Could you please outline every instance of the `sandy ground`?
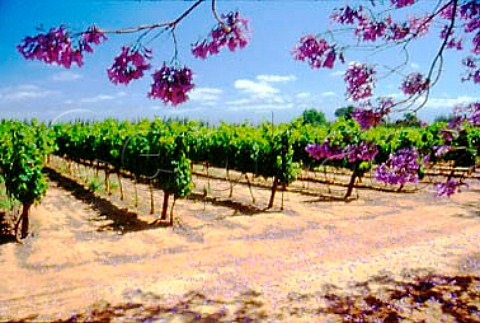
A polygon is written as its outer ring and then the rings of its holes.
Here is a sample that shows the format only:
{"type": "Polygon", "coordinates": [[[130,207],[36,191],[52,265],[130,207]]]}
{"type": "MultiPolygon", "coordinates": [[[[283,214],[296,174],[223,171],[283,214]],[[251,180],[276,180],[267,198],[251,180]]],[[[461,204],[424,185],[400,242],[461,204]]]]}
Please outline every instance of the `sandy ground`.
{"type": "MultiPolygon", "coordinates": [[[[247,187],[243,185],[235,186],[233,199],[227,199],[228,192],[218,192],[219,196],[205,203],[199,197],[176,202],[175,214],[179,217],[173,228],[152,223],[159,214],[148,215],[148,192],[142,186],[140,196],[145,206],[139,208],[141,215],[136,215],[132,206],[131,188],[126,187],[127,202],[119,206],[115,193],[108,201],[104,195],[93,196],[67,181],[60,185],[52,180],[46,197],[32,212],[32,234],[23,245],[14,243],[0,245],[0,321],[29,318],[34,321],[64,319],[90,308],[92,304],[147,303],[177,304],[187,298],[201,307],[201,313],[217,310],[219,306],[225,311],[234,306],[268,321],[320,321],[330,317],[292,311],[296,301],[294,295],[311,295],[327,289],[338,289],[339,293],[351,290],[353,284],[381,275],[396,279],[412,273],[432,272],[451,275],[459,274],[480,275],[480,185],[472,183],[468,191],[450,198],[435,198],[428,188],[411,195],[364,190],[359,191],[360,199],[348,203],[289,192],[285,193],[285,209],[280,212],[278,200],[272,211],[260,211],[268,201],[269,191],[257,187],[253,188],[257,203],[252,205],[247,187]],[[225,301],[215,303],[204,299],[225,301]]],[[[189,321],[176,318],[170,307],[170,312],[163,321],[189,321]]],[[[201,189],[204,179],[197,178],[197,191],[201,189]]],[[[212,187],[229,187],[212,181],[212,187]]],[[[157,192],[157,202],[161,204],[161,194],[157,192]]],[[[321,301],[311,298],[304,303],[321,301]]]]}

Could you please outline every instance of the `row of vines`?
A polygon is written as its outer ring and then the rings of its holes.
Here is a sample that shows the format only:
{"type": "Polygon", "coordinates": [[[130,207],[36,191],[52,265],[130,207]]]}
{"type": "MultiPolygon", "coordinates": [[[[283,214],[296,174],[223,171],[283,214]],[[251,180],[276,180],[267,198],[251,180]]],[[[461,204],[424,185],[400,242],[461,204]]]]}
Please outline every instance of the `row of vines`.
{"type": "MultiPolygon", "coordinates": [[[[478,163],[478,153],[480,149],[480,130],[476,127],[466,125],[463,131],[448,141],[452,148],[440,155],[435,148],[445,146],[446,139],[444,123],[436,123],[427,127],[394,127],[380,126],[365,131],[353,120],[340,119],[331,124],[322,126],[305,124],[298,120],[291,123],[275,125],[265,123],[258,126],[246,124],[235,125],[223,123],[214,127],[208,127],[196,121],[181,122],[144,119],[138,122],[120,121],[110,119],[100,122],[82,122],[59,124],[48,126],[34,122],[29,124],[16,121],[1,121],[0,126],[0,174],[7,200],[11,202],[18,201],[23,205],[22,215],[18,217],[23,223],[19,233],[23,237],[28,234],[28,212],[34,203],[40,201],[47,188],[45,177],[42,172],[47,156],[51,153],[96,169],[103,169],[107,186],[111,175],[117,175],[121,195],[123,199],[122,175],[133,179],[135,184],[141,182],[149,185],[151,193],[151,212],[154,213],[153,188],[163,190],[162,220],[166,220],[169,207],[171,225],[175,202],[191,193],[194,185],[192,181],[193,164],[202,164],[208,170],[209,166],[225,169],[228,181],[230,171],[236,171],[244,176],[250,187],[249,176],[270,178],[272,183],[268,208],[272,208],[278,187],[284,190],[305,170],[318,170],[320,166],[343,170],[349,178],[344,198],[348,199],[356,182],[379,165],[387,163],[394,153],[406,149],[415,149],[415,158],[421,161],[415,175],[421,178],[432,164],[451,161],[450,176],[454,175],[453,169],[461,166],[472,168],[478,163]],[[313,143],[317,144],[317,152],[309,151],[308,146],[313,143]]],[[[391,187],[398,184],[402,189],[404,182],[390,182],[391,187]]]]}
{"type": "Polygon", "coordinates": [[[272,178],[271,196],[268,207],[272,207],[277,187],[287,187],[304,169],[315,170],[321,165],[349,171],[350,177],[345,198],[349,198],[356,182],[378,165],[387,162],[393,153],[408,149],[415,149],[415,157],[419,162],[416,171],[419,179],[434,165],[440,162],[451,162],[451,170],[461,167],[473,168],[476,164],[480,141],[480,131],[478,127],[468,126],[450,142],[451,150],[440,155],[436,149],[445,145],[444,123],[436,123],[425,128],[413,127],[376,127],[364,132],[354,120],[339,119],[331,125],[319,126],[304,124],[299,121],[275,126],[266,123],[255,127],[247,124],[233,125],[223,123],[215,127],[207,127],[195,121],[183,122],[164,122],[158,119],[154,121],[145,120],[135,123],[107,120],[101,123],[60,125],[55,126],[58,149],[57,154],[78,161],[105,165],[107,173],[112,167],[115,172],[127,171],[137,177],[152,180],[154,185],[175,197],[185,197],[191,189],[191,170],[187,169],[187,162],[206,165],[207,171],[209,166],[225,169],[229,181],[229,170],[239,171],[249,182],[248,173],[256,177],[272,178]],[[306,147],[312,143],[326,143],[340,152],[339,156],[314,158],[306,147]],[[184,154],[181,164],[185,166],[180,170],[174,167],[179,154],[184,154]],[[183,174],[179,180],[175,180],[175,172],[183,174]],[[172,188],[163,189],[162,184],[172,188]],[[171,181],[176,181],[176,186],[172,186],[171,181]]]}
{"type": "Polygon", "coordinates": [[[121,176],[127,176],[134,179],[134,183],[147,182],[150,187],[162,190],[164,198],[161,219],[166,219],[168,209],[169,197],[173,195],[173,202],[170,213],[170,222],[172,222],[173,208],[177,199],[187,196],[192,191],[192,163],[198,163],[221,168],[238,171],[244,174],[250,173],[267,178],[273,178],[269,207],[273,206],[277,186],[285,187],[295,179],[296,168],[293,162],[293,153],[289,130],[276,129],[262,134],[261,129],[245,125],[241,126],[222,125],[217,128],[202,127],[197,123],[167,123],[160,120],[151,121],[145,120],[134,124],[129,122],[118,122],[111,119],[100,123],[83,123],[56,125],[52,128],[56,141],[56,154],[67,159],[104,169],[107,184],[111,173],[115,173],[119,179],[121,195],[122,191],[121,176]]]}
{"type": "MultiPolygon", "coordinates": [[[[409,127],[379,126],[362,131],[359,124],[352,119],[348,120],[339,119],[338,121],[322,128],[312,129],[309,125],[289,124],[293,127],[294,161],[301,163],[303,169],[316,169],[320,166],[329,166],[336,169],[349,170],[350,178],[345,198],[349,197],[356,179],[360,179],[367,174],[372,174],[373,169],[383,168],[383,174],[376,176],[377,182],[392,189],[396,187],[401,190],[407,181],[415,182],[424,178],[425,174],[436,175],[441,165],[445,165],[447,181],[454,177],[459,177],[457,170],[464,169],[460,179],[462,182],[478,165],[478,158],[480,150],[480,128],[465,123],[461,131],[450,131],[446,122],[437,122],[426,127],[409,127]],[[312,143],[316,143],[314,149],[309,150],[308,146],[312,143]]],[[[432,184],[440,184],[445,178],[440,178],[432,184]]]]}
{"type": "MultiPolygon", "coordinates": [[[[29,216],[30,210],[33,204],[40,201],[47,191],[47,182],[43,169],[47,156],[53,150],[53,138],[44,124],[38,124],[34,121],[30,124],[23,123],[18,121],[6,121],[4,120],[0,122],[0,183],[4,192],[2,202],[8,211],[12,211],[16,204],[20,204],[22,208],[21,214],[13,218],[14,224],[15,235],[17,239],[24,238],[28,235],[29,221],[29,216]]],[[[6,213],[1,213],[1,220],[6,222],[6,213]]]]}

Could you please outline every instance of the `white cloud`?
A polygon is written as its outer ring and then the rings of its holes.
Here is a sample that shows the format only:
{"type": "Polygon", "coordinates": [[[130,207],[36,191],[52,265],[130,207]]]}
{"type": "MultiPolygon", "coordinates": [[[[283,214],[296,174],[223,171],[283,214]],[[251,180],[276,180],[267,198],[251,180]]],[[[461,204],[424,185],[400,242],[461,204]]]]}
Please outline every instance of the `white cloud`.
{"type": "Polygon", "coordinates": [[[343,76],[345,73],[345,71],[339,70],[331,73],[330,74],[331,76],[336,77],[343,76]]]}
{"type": "Polygon", "coordinates": [[[81,99],[80,102],[83,103],[95,103],[103,101],[112,100],[116,97],[111,95],[100,94],[93,97],[85,98],[81,99]]]}
{"type": "Polygon", "coordinates": [[[53,75],[51,78],[54,81],[63,82],[67,81],[71,81],[79,79],[82,77],[80,74],[74,73],[70,71],[63,71],[53,75]]]}
{"type": "Polygon", "coordinates": [[[396,92],[394,93],[389,93],[385,95],[383,95],[381,96],[388,97],[394,99],[404,99],[405,97],[405,95],[401,92],[396,92]]]}
{"type": "Polygon", "coordinates": [[[259,81],[264,82],[270,83],[279,82],[289,82],[297,80],[296,76],[289,74],[291,75],[267,75],[261,74],[263,75],[257,75],[256,79],[259,81]]]}
{"type": "Polygon", "coordinates": [[[294,107],[295,106],[291,103],[287,103],[283,104],[255,104],[243,106],[234,106],[227,109],[230,111],[248,111],[252,110],[259,111],[261,110],[264,111],[281,110],[290,109],[294,107]]]}
{"type": "Polygon", "coordinates": [[[306,99],[311,95],[306,92],[298,93],[299,97],[287,94],[282,94],[279,88],[272,86],[272,83],[285,83],[295,81],[297,78],[293,75],[272,75],[260,74],[262,75],[257,75],[255,80],[243,79],[236,80],[234,84],[235,88],[240,91],[243,95],[236,99],[225,102],[229,111],[242,111],[246,110],[265,111],[291,109],[295,107],[295,103],[298,98],[306,99]]]}
{"type": "Polygon", "coordinates": [[[248,98],[243,98],[235,100],[227,101],[226,104],[232,106],[240,106],[252,103],[252,99],[248,98]]]}
{"type": "Polygon", "coordinates": [[[312,96],[311,93],[307,92],[300,92],[295,95],[296,98],[301,99],[306,99],[311,97],[312,96]]]}
{"type": "Polygon", "coordinates": [[[127,95],[127,93],[123,91],[120,91],[114,94],[100,94],[92,97],[88,97],[80,99],[79,102],[82,103],[95,103],[117,99],[118,99],[127,95]]]}
{"type": "Polygon", "coordinates": [[[411,68],[415,69],[419,69],[420,67],[420,65],[418,63],[412,62],[410,65],[411,68]]]}
{"type": "Polygon", "coordinates": [[[210,88],[204,87],[206,88],[195,88],[190,92],[189,96],[192,101],[197,101],[206,104],[213,104],[221,100],[221,94],[224,92],[220,89],[216,88],[210,88]]]}
{"type": "Polygon", "coordinates": [[[478,101],[478,97],[462,96],[455,98],[430,98],[427,103],[426,106],[428,108],[452,108],[459,105],[463,105],[477,101],[478,101]]]}
{"type": "Polygon", "coordinates": [[[256,82],[251,80],[241,79],[235,81],[234,86],[235,88],[240,90],[245,93],[252,95],[256,97],[269,97],[276,94],[280,92],[277,88],[273,87],[268,84],[261,82],[256,82]]]}
{"type": "Polygon", "coordinates": [[[30,99],[46,98],[47,97],[55,96],[59,94],[59,92],[40,88],[39,86],[27,84],[11,87],[0,88],[0,101],[4,102],[17,101],[22,101],[30,99]]]}
{"type": "Polygon", "coordinates": [[[287,102],[288,102],[292,101],[286,97],[278,96],[274,96],[270,97],[256,97],[242,98],[235,100],[227,101],[226,104],[230,106],[245,106],[249,105],[270,104],[283,104],[287,102]]]}
{"type": "Polygon", "coordinates": [[[258,110],[275,110],[288,109],[293,108],[293,103],[292,99],[288,96],[271,95],[262,97],[260,96],[252,96],[229,101],[226,102],[229,111],[235,111],[258,110]]]}
{"type": "Polygon", "coordinates": [[[332,91],[325,91],[327,92],[322,92],[321,95],[323,97],[333,97],[337,96],[337,93],[332,91]]]}

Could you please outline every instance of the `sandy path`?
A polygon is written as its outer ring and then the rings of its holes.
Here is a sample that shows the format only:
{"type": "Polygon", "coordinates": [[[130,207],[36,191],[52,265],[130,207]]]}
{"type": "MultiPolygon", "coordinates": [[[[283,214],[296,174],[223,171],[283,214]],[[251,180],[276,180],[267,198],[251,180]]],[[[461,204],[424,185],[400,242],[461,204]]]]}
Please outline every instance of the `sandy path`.
{"type": "MultiPolygon", "coordinates": [[[[252,290],[261,293],[265,308],[269,311],[276,311],[286,306],[286,300],[291,293],[320,291],[327,283],[343,287],[384,272],[395,278],[406,270],[422,269],[447,274],[463,273],[480,274],[480,194],[478,188],[449,199],[436,199],[427,191],[403,195],[362,190],[360,200],[346,204],[342,202],[319,202],[314,198],[292,193],[286,194],[286,210],[282,212],[269,212],[246,216],[231,216],[235,213],[227,207],[213,206],[189,200],[178,202],[177,213],[181,215],[183,226],[138,230],[122,234],[111,228],[111,220],[75,198],[67,191],[52,184],[44,201],[34,209],[32,219],[33,236],[23,245],[13,244],[0,245],[0,270],[2,277],[0,288],[0,320],[40,315],[36,319],[66,318],[100,300],[116,303],[135,299],[145,294],[168,296],[165,302],[172,302],[189,292],[200,292],[211,297],[231,299],[240,293],[252,290]]],[[[146,217],[138,219],[146,223],[153,219],[146,217]]],[[[235,192],[249,196],[245,187],[243,192],[235,192]]],[[[255,194],[269,196],[266,191],[255,194]]]]}

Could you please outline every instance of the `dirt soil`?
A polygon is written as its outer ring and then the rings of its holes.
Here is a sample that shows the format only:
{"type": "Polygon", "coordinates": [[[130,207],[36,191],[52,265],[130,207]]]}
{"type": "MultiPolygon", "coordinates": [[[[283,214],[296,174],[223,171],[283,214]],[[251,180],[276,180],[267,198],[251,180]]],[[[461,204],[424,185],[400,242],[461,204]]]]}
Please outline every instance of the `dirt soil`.
{"type": "MultiPolygon", "coordinates": [[[[285,209],[281,212],[278,200],[273,211],[261,211],[269,198],[269,191],[255,187],[253,191],[258,202],[252,206],[248,187],[240,185],[235,186],[233,201],[225,195],[206,202],[197,197],[177,201],[175,213],[179,218],[172,229],[154,222],[158,215],[135,214],[133,207],[123,208],[101,196],[93,196],[66,180],[60,183],[53,181],[43,202],[32,210],[32,234],[23,244],[11,243],[0,245],[0,321],[19,319],[37,321],[67,319],[79,313],[94,312],[111,304],[127,304],[110,316],[120,318],[142,305],[142,314],[152,304],[157,304],[157,310],[149,316],[161,322],[179,322],[200,320],[213,313],[227,321],[231,314],[250,316],[256,321],[334,321],[340,319],[336,315],[314,313],[304,310],[309,302],[313,307],[325,301],[311,296],[334,290],[340,294],[352,291],[354,285],[380,276],[403,280],[409,275],[431,272],[444,275],[480,275],[480,184],[471,182],[470,189],[451,198],[435,198],[432,191],[425,189],[413,194],[401,194],[364,190],[359,191],[360,199],[348,203],[289,192],[285,193],[285,209]],[[300,303],[304,311],[298,311],[300,303]]],[[[140,198],[146,200],[149,195],[144,187],[140,198]]],[[[126,188],[127,199],[131,202],[132,192],[126,188]]],[[[427,317],[427,321],[438,322],[442,319],[427,317]]],[[[139,318],[131,313],[130,319],[139,318]]]]}

